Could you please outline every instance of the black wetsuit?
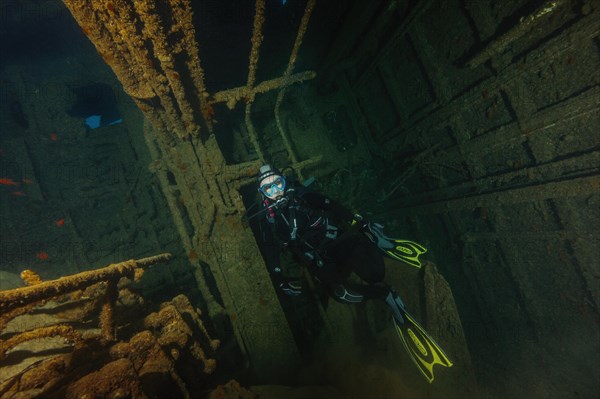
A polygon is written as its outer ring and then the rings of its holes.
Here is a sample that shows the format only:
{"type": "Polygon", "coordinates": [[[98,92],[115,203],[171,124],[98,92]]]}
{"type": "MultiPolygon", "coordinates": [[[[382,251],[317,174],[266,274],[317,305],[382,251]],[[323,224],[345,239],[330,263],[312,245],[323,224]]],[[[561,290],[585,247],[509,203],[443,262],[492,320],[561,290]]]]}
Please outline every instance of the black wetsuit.
{"type": "MultiPolygon", "coordinates": [[[[383,282],[385,271],[382,253],[366,236],[357,230],[345,234],[341,226],[349,226],[353,219],[353,214],[338,203],[319,193],[309,190],[303,186],[297,186],[293,197],[286,193],[290,200],[286,206],[269,210],[260,219],[261,240],[266,262],[275,284],[278,287],[283,280],[281,272],[280,257],[282,247],[292,251],[296,257],[307,263],[310,273],[328,289],[337,284],[343,284],[352,272],[359,276],[368,286],[363,285],[351,287],[367,298],[379,296],[387,292],[370,286],[383,282]],[[294,238],[293,226],[294,213],[297,227],[294,238]]],[[[262,207],[267,207],[272,203],[266,198],[262,207]]]]}

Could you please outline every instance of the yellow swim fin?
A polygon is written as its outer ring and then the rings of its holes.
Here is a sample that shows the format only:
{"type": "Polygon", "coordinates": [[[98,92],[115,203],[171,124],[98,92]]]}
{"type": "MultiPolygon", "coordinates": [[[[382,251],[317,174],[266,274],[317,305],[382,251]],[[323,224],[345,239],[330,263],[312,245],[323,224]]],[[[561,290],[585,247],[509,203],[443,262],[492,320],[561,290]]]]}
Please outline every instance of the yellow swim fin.
{"type": "Polygon", "coordinates": [[[394,259],[401,261],[417,268],[421,268],[422,264],[419,258],[422,254],[426,253],[427,249],[421,245],[415,242],[407,240],[390,238],[391,248],[385,249],[380,247],[387,255],[394,259]]]}
{"type": "Polygon", "coordinates": [[[363,233],[387,255],[392,258],[406,263],[417,268],[421,268],[422,264],[419,258],[422,254],[426,253],[427,249],[423,246],[415,242],[402,239],[391,238],[384,234],[383,231],[384,226],[378,223],[367,223],[363,233]]]}
{"type": "Polygon", "coordinates": [[[451,367],[453,364],[438,344],[434,340],[416,321],[406,310],[403,301],[391,290],[386,298],[386,302],[392,308],[394,325],[397,332],[406,350],[419,370],[427,379],[431,384],[434,380],[433,366],[437,364],[446,367],[451,367]]]}

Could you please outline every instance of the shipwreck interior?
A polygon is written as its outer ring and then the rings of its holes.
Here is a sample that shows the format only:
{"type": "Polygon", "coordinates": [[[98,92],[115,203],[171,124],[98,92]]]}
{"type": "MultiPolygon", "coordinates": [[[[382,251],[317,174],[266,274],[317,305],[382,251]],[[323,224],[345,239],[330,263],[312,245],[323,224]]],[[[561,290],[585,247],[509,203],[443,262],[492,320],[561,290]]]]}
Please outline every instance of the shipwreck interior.
{"type": "Polygon", "coordinates": [[[0,10],[0,398],[596,398],[600,393],[600,3],[589,0],[482,1],[440,0],[164,0],[2,0],[0,10]],[[387,304],[371,300],[351,307],[329,299],[292,258],[283,259],[286,275],[303,280],[305,294],[291,299],[274,288],[255,238],[256,220],[243,218],[256,211],[258,167],[270,162],[370,220],[384,224],[387,235],[419,241],[428,249],[421,269],[386,258],[386,282],[395,287],[408,308],[453,360],[450,368],[436,366],[433,384],[419,374],[398,339],[387,304]]]}

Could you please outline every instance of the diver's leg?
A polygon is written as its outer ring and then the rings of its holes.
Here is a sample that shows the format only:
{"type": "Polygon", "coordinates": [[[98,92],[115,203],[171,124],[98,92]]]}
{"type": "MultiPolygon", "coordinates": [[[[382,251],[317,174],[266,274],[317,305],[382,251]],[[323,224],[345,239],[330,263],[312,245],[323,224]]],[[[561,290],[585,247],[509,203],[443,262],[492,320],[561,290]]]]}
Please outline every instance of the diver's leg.
{"type": "Polygon", "coordinates": [[[390,291],[390,287],[384,283],[376,283],[378,284],[358,285],[353,285],[349,287],[357,293],[363,296],[365,300],[372,299],[376,299],[385,300],[385,299],[390,291]]]}
{"type": "Polygon", "coordinates": [[[366,237],[360,235],[349,239],[345,241],[343,246],[336,248],[337,262],[344,265],[347,272],[354,272],[363,281],[368,285],[362,284],[346,285],[346,289],[350,289],[357,294],[361,295],[366,299],[379,299],[384,300],[389,291],[389,287],[383,282],[385,275],[385,269],[383,255],[366,237]]]}
{"type": "Polygon", "coordinates": [[[348,304],[354,304],[363,302],[365,299],[364,295],[348,287],[341,283],[339,283],[333,286],[332,294],[337,301],[348,304]]]}
{"type": "Polygon", "coordinates": [[[352,271],[368,284],[380,284],[384,281],[385,275],[385,267],[383,253],[364,236],[360,236],[356,241],[349,263],[352,271]]]}

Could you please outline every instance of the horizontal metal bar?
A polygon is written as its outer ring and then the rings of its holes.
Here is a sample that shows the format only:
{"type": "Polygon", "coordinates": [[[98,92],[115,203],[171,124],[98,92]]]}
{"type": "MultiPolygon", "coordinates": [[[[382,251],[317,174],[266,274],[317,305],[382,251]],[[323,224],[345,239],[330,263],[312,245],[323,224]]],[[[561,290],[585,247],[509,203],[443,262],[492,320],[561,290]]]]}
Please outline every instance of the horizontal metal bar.
{"type": "Polygon", "coordinates": [[[386,214],[408,214],[412,215],[417,214],[446,213],[467,209],[474,209],[478,207],[493,207],[501,205],[514,204],[548,199],[553,198],[569,198],[600,193],[600,174],[568,180],[555,182],[543,183],[522,188],[511,189],[492,193],[448,200],[444,201],[440,201],[428,204],[397,209],[386,214]]]}

